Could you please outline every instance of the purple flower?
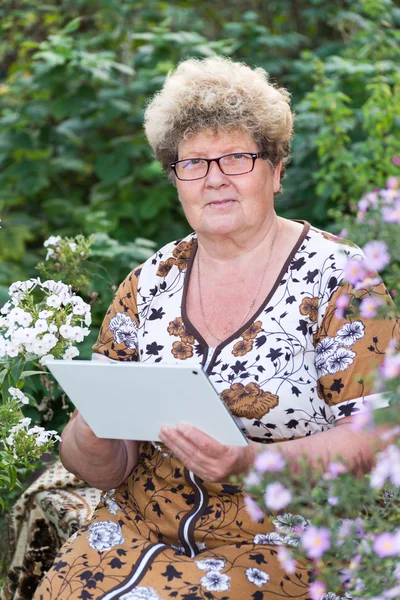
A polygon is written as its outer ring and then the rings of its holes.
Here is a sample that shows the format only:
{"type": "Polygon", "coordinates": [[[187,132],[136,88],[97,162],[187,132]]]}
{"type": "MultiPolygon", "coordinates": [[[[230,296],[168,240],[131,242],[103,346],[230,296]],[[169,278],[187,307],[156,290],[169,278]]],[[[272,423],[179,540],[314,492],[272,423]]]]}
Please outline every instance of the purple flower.
{"type": "Polygon", "coordinates": [[[264,497],[264,502],[268,508],[274,511],[278,511],[286,507],[292,500],[292,496],[289,490],[283,486],[280,482],[275,482],[268,485],[265,492],[264,497]]]}
{"type": "Polygon", "coordinates": [[[324,474],[323,478],[326,480],[335,479],[341,474],[342,474],[348,471],[347,467],[343,464],[342,463],[333,461],[328,464],[328,471],[324,474]]]}
{"type": "Polygon", "coordinates": [[[400,200],[396,200],[392,206],[384,206],[382,209],[382,217],[384,222],[391,223],[400,223],[400,200]]]}
{"type": "Polygon", "coordinates": [[[399,180],[397,177],[393,176],[389,178],[388,179],[386,185],[387,188],[390,189],[397,189],[399,186],[399,180]]]}
{"type": "Polygon", "coordinates": [[[367,429],[372,431],[373,421],[373,409],[371,403],[366,403],[363,408],[363,409],[358,412],[352,416],[352,420],[350,424],[351,430],[357,432],[367,429]]]}
{"type": "Polygon", "coordinates": [[[368,242],[363,248],[367,264],[369,269],[379,271],[383,269],[389,264],[390,260],[390,256],[387,250],[388,250],[387,244],[385,242],[377,240],[368,242]]]}
{"type": "Polygon", "coordinates": [[[321,600],[322,597],[326,591],[326,586],[323,582],[317,581],[314,582],[310,584],[308,589],[311,600],[321,600]]]}
{"type": "Polygon", "coordinates": [[[328,503],[333,506],[334,506],[338,505],[339,501],[339,498],[336,496],[329,496],[328,499],[328,503]]]}
{"type": "Polygon", "coordinates": [[[254,464],[255,467],[258,472],[263,474],[266,472],[274,472],[281,471],[285,466],[286,462],[281,453],[280,453],[275,450],[264,450],[255,457],[254,464]]]}
{"type": "Polygon", "coordinates": [[[384,380],[389,380],[394,379],[400,375],[400,354],[386,354],[384,361],[381,367],[381,374],[384,380]]]}
{"type": "Polygon", "coordinates": [[[345,281],[353,285],[357,284],[358,282],[363,280],[366,275],[366,270],[362,261],[358,259],[352,259],[348,260],[346,264],[344,270],[344,277],[345,281]]]}
{"type": "Polygon", "coordinates": [[[296,563],[287,547],[282,545],[278,547],[277,553],[277,557],[279,562],[281,566],[285,571],[285,572],[289,574],[293,574],[296,570],[296,563]]]}
{"type": "Polygon", "coordinates": [[[336,315],[339,319],[344,317],[344,312],[348,305],[349,305],[350,299],[346,294],[342,294],[337,298],[336,303],[336,315]]]}
{"type": "Polygon", "coordinates": [[[265,516],[263,512],[254,499],[247,495],[245,495],[244,498],[244,503],[246,510],[253,521],[257,522],[261,521],[264,517],[265,516]]]}
{"type": "Polygon", "coordinates": [[[384,557],[400,555],[400,536],[391,533],[385,532],[375,537],[373,544],[373,548],[378,557],[384,558],[384,557]]]}
{"type": "Polygon", "coordinates": [[[360,304],[360,309],[359,307],[361,317],[366,318],[374,318],[377,313],[377,308],[383,304],[383,302],[380,298],[373,296],[363,298],[360,304]]]}
{"type": "Polygon", "coordinates": [[[309,558],[313,559],[317,559],[321,557],[326,550],[330,548],[330,534],[329,530],[323,527],[319,528],[314,526],[310,526],[303,534],[301,537],[301,542],[309,558]]]}
{"type": "Polygon", "coordinates": [[[400,166],[400,156],[394,156],[392,159],[392,163],[396,166],[400,166]]]}

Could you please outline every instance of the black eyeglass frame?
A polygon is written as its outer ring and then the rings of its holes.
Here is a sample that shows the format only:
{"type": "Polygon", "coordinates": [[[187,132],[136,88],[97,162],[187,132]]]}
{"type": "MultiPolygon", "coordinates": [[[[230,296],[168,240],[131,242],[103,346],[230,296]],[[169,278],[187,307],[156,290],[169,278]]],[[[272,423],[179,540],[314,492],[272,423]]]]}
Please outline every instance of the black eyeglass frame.
{"type": "Polygon", "coordinates": [[[216,162],[220,170],[224,175],[231,176],[238,176],[249,173],[253,171],[256,159],[259,158],[266,160],[270,163],[272,168],[274,169],[272,162],[268,159],[265,152],[252,153],[250,152],[236,152],[234,153],[230,153],[217,158],[213,158],[209,159],[201,157],[191,157],[181,160],[170,163],[170,167],[174,172],[176,177],[181,181],[192,181],[199,180],[204,178],[208,175],[210,168],[211,162],[216,162]],[[241,173],[231,174],[225,173],[222,168],[220,164],[220,160],[228,156],[233,156],[238,154],[247,155],[251,156],[253,160],[251,168],[247,171],[241,173]],[[207,162],[207,170],[204,176],[188,179],[183,179],[178,176],[176,169],[176,164],[186,162],[190,160],[202,160],[207,162]]]}

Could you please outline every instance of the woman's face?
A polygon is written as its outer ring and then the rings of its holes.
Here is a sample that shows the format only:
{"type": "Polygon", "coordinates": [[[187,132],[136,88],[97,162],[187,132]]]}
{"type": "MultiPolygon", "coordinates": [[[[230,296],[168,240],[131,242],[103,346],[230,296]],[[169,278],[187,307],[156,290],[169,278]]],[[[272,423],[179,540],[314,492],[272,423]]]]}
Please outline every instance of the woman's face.
{"type": "MultiPolygon", "coordinates": [[[[211,163],[209,171],[205,178],[192,181],[182,181],[176,178],[178,194],[188,221],[192,228],[200,234],[229,236],[250,234],[261,229],[273,214],[274,195],[280,188],[280,163],[274,170],[268,161],[258,158],[255,162],[253,171],[245,174],[233,176],[224,175],[215,162],[211,163]]],[[[179,144],[178,155],[179,160],[190,158],[215,158],[232,153],[248,152],[257,153],[259,149],[250,134],[239,131],[215,133],[209,130],[204,130],[184,140],[179,144]]]]}

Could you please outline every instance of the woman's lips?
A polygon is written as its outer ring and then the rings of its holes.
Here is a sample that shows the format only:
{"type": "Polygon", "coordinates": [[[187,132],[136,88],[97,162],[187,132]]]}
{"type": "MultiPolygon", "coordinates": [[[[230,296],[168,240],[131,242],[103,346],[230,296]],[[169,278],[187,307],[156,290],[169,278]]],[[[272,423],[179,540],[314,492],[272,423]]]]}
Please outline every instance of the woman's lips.
{"type": "Polygon", "coordinates": [[[237,201],[233,199],[226,199],[224,200],[219,200],[213,201],[208,203],[207,206],[216,207],[216,208],[221,207],[226,207],[231,205],[237,201]]]}

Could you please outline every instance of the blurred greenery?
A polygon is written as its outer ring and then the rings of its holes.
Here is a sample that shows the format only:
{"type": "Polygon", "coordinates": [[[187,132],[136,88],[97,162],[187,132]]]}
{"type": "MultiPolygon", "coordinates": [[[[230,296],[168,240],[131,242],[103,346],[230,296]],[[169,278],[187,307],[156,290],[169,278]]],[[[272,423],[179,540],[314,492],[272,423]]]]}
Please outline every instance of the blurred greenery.
{"type": "MultiPolygon", "coordinates": [[[[143,111],[150,96],[160,88],[168,72],[184,57],[221,54],[264,67],[275,81],[290,88],[297,117],[292,161],[277,208],[283,216],[310,219],[316,226],[334,227],[334,212],[329,216],[329,208],[345,212],[368,187],[380,185],[398,170],[390,160],[400,152],[400,99],[399,91],[400,53],[400,8],[392,0],[342,0],[331,4],[318,0],[228,1],[224,3],[184,1],[174,3],[130,0],[53,0],[39,5],[35,0],[3,1],[0,8],[0,213],[2,220],[0,246],[0,302],[10,282],[34,274],[34,266],[44,255],[42,243],[51,233],[64,236],[99,234],[125,247],[139,237],[153,240],[159,245],[182,236],[189,231],[175,191],[153,159],[142,130],[143,111]]],[[[122,277],[117,254],[109,264],[111,277],[115,283],[122,277]]]]}

